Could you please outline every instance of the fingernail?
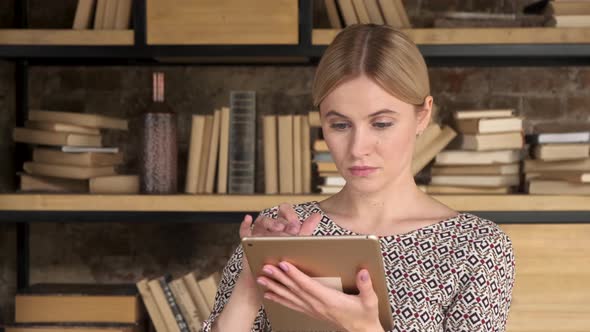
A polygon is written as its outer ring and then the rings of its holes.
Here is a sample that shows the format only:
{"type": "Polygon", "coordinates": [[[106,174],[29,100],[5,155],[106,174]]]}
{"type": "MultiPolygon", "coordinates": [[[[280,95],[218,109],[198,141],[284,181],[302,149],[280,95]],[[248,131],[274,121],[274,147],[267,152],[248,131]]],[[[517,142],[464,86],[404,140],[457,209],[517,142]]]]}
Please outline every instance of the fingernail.
{"type": "Polygon", "coordinates": [[[258,278],[257,281],[260,285],[265,286],[267,285],[267,282],[264,280],[260,278],[258,278]]]}
{"type": "Polygon", "coordinates": [[[270,294],[266,293],[264,295],[265,300],[266,299],[271,300],[272,298],[272,296],[270,294]]]}
{"type": "Polygon", "coordinates": [[[368,273],[366,270],[361,272],[361,277],[360,275],[361,281],[363,281],[364,282],[368,280],[368,273]]]}
{"type": "Polygon", "coordinates": [[[271,274],[273,273],[271,269],[267,268],[263,268],[263,272],[269,275],[273,275],[271,274]]]}
{"type": "Polygon", "coordinates": [[[288,272],[289,270],[289,268],[287,264],[283,262],[281,262],[280,261],[279,266],[284,272],[288,272]]]}

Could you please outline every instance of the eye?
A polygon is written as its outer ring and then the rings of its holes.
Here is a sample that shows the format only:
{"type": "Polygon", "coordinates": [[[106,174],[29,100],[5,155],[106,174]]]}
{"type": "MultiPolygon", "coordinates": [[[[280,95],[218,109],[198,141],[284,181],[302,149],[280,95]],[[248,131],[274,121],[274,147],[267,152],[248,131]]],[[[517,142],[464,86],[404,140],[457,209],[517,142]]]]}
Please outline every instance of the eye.
{"type": "Polygon", "coordinates": [[[330,128],[337,130],[344,130],[350,127],[348,123],[342,122],[338,123],[334,123],[330,124],[330,128]]]}
{"type": "Polygon", "coordinates": [[[380,129],[384,129],[392,126],[394,124],[391,122],[374,122],[373,125],[373,127],[380,129]]]}

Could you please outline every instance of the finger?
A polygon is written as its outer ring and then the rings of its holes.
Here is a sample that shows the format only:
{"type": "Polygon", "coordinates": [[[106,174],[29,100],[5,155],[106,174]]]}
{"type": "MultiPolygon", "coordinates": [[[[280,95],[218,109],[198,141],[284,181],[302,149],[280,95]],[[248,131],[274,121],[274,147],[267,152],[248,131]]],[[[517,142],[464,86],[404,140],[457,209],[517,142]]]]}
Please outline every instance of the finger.
{"type": "Polygon", "coordinates": [[[289,308],[295,311],[303,313],[317,319],[321,319],[321,318],[315,315],[310,311],[306,309],[308,307],[297,305],[289,300],[271,292],[267,292],[264,294],[264,298],[289,308]]]}
{"type": "Polygon", "coordinates": [[[281,203],[279,206],[279,210],[278,215],[279,219],[284,218],[287,222],[287,224],[294,224],[301,223],[298,215],[291,204],[285,203],[281,203]]]}
{"type": "Polygon", "coordinates": [[[357,274],[356,283],[359,290],[359,296],[363,305],[369,309],[376,309],[378,306],[378,299],[376,294],[373,288],[371,279],[369,273],[366,269],[361,269],[357,274]]]}
{"type": "Polygon", "coordinates": [[[268,217],[262,217],[254,223],[253,234],[258,235],[275,235],[274,233],[282,232],[285,228],[284,224],[283,224],[275,219],[268,217]]]}
{"type": "MultiPolygon", "coordinates": [[[[309,307],[313,307],[320,302],[314,299],[313,295],[308,293],[304,291],[288,276],[286,274],[283,269],[273,265],[268,264],[263,267],[262,273],[263,272],[265,277],[272,279],[276,281],[288,289],[292,292],[298,295],[305,303],[309,307]]],[[[283,264],[279,262],[279,266],[283,266],[283,264]]]]}
{"type": "Polygon", "coordinates": [[[252,216],[248,215],[246,215],[243,220],[240,226],[239,230],[240,238],[253,235],[252,234],[251,226],[252,224],[252,216]]]}
{"type": "Polygon", "coordinates": [[[257,279],[257,282],[261,285],[268,291],[275,294],[279,297],[284,299],[296,306],[303,309],[307,307],[305,303],[294,293],[286,287],[278,282],[270,278],[264,277],[266,276],[262,276],[257,279]]]}
{"type": "Polygon", "coordinates": [[[304,299],[313,305],[315,300],[316,301],[324,303],[323,299],[329,299],[334,296],[333,290],[326,287],[319,283],[318,281],[314,280],[298,269],[292,264],[285,261],[280,261],[279,266],[283,274],[287,276],[287,279],[292,280],[294,289],[298,289],[301,294],[306,294],[304,299]]]}
{"type": "Polygon", "coordinates": [[[314,213],[308,217],[303,223],[299,231],[299,235],[304,236],[308,236],[313,234],[313,232],[321,221],[321,214],[317,213],[314,213]]]}

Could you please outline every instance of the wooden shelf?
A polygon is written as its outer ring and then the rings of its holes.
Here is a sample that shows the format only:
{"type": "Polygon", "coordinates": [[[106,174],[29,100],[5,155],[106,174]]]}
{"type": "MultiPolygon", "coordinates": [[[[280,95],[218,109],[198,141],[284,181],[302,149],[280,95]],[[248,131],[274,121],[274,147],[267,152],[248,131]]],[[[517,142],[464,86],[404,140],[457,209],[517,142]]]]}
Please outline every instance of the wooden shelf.
{"type": "MultiPolygon", "coordinates": [[[[283,202],[297,203],[315,200],[320,201],[328,197],[321,195],[89,195],[37,194],[1,194],[0,199],[0,211],[115,211],[160,212],[232,212],[259,211],[283,202]]],[[[458,211],[546,211],[550,212],[563,211],[589,211],[588,221],[590,221],[590,196],[518,195],[433,195],[434,198],[458,211]]]]}
{"type": "Polygon", "coordinates": [[[134,34],[133,30],[83,30],[61,29],[0,29],[0,45],[53,45],[76,46],[125,45],[129,46],[134,44],[134,34]]]}
{"type": "MultiPolygon", "coordinates": [[[[579,44],[590,43],[590,28],[540,28],[456,28],[402,29],[417,45],[456,45],[497,44],[579,44]]],[[[328,45],[341,30],[336,29],[314,29],[312,33],[312,41],[313,45],[328,45]]]]}

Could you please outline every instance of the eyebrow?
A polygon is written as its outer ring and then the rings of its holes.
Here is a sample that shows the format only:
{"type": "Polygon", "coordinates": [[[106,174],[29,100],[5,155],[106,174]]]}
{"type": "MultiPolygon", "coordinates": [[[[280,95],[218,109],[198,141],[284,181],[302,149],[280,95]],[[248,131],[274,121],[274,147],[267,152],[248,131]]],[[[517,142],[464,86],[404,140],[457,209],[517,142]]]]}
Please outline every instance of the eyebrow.
{"type": "MultiPolygon", "coordinates": [[[[368,117],[374,117],[383,114],[400,114],[396,111],[395,111],[387,109],[383,109],[368,115],[370,116],[368,117]]],[[[345,118],[349,118],[348,117],[340,113],[333,110],[330,110],[326,115],[326,117],[333,116],[337,116],[345,118]]]]}

